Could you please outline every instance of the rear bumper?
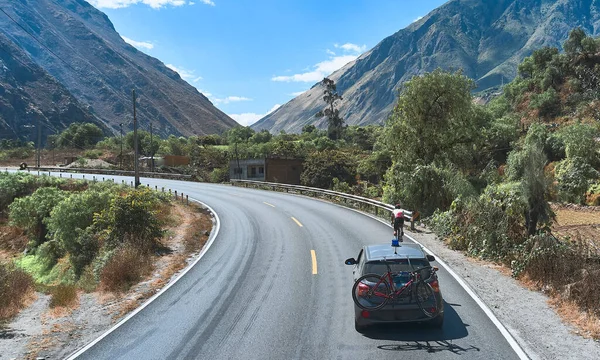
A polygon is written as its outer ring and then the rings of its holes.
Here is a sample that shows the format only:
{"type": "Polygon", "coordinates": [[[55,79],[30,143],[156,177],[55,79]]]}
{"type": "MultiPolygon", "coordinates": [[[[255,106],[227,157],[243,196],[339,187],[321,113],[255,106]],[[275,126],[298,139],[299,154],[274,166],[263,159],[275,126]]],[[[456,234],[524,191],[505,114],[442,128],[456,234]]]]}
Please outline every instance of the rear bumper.
{"type": "Polygon", "coordinates": [[[358,326],[364,326],[380,324],[407,323],[428,322],[444,316],[443,302],[439,305],[440,313],[433,318],[426,317],[416,304],[408,304],[410,305],[391,307],[387,306],[383,309],[374,311],[369,311],[367,316],[363,316],[363,310],[355,305],[355,321],[358,326]]]}

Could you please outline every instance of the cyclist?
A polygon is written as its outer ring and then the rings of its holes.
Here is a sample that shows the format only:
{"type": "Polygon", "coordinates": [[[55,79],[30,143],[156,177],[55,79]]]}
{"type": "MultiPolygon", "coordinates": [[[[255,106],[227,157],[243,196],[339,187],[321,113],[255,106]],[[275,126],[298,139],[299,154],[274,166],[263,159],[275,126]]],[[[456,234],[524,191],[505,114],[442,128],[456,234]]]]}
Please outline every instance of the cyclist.
{"type": "Polygon", "coordinates": [[[396,204],[391,216],[391,222],[393,226],[394,230],[394,236],[396,236],[398,232],[399,230],[401,235],[397,237],[401,242],[403,238],[404,215],[404,214],[400,204],[396,204]]]}

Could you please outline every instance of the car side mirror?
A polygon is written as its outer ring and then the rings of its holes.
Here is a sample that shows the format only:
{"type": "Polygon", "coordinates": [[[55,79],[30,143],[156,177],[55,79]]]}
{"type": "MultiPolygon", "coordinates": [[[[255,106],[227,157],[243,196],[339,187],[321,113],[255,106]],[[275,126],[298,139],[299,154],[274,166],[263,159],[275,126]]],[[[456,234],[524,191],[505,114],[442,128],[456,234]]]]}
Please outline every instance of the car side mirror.
{"type": "Polygon", "coordinates": [[[435,257],[432,255],[426,255],[427,260],[430,262],[435,261],[435,257]]]}
{"type": "Polygon", "coordinates": [[[353,265],[357,264],[357,262],[354,258],[350,258],[346,260],[345,259],[345,264],[348,265],[353,265]]]}

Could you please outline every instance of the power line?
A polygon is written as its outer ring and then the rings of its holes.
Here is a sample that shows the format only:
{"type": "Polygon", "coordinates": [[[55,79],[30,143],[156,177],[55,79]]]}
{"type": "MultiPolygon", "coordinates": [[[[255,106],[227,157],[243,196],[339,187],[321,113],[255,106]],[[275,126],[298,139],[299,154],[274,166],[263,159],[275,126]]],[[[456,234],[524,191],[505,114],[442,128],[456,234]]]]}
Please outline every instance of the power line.
{"type": "Polygon", "coordinates": [[[20,24],[2,8],[0,8],[0,11],[3,13],[19,27],[29,35],[38,43],[52,54],[61,61],[67,66],[73,70],[73,71],[77,72],[79,72],[59,56],[55,53],[38,39],[33,34],[20,24]]]}

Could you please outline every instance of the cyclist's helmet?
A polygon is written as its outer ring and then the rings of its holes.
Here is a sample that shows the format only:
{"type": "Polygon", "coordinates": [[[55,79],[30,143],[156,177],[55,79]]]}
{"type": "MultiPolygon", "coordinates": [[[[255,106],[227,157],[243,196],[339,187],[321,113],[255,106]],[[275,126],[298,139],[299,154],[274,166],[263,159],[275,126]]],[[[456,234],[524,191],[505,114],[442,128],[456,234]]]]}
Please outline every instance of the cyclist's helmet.
{"type": "Polygon", "coordinates": [[[401,205],[399,203],[395,205],[395,209],[401,209],[401,205]]]}

